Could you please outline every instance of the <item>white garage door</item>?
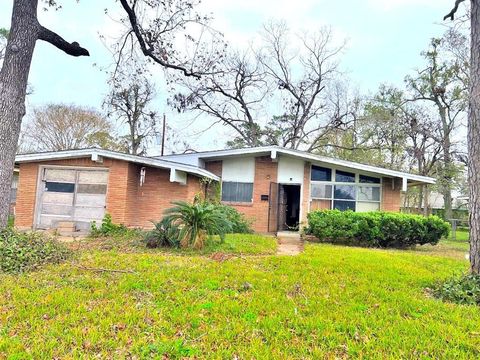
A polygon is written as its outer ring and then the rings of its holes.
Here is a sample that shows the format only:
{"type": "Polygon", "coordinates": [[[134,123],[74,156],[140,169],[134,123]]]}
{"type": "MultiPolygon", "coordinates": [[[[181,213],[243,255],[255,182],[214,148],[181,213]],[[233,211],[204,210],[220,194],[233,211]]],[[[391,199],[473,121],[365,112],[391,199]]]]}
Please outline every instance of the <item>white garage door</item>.
{"type": "Polygon", "coordinates": [[[74,221],[78,229],[88,230],[92,221],[100,222],[105,214],[106,197],[108,178],[108,170],[91,170],[64,168],[44,168],[42,174],[42,180],[40,184],[39,198],[37,202],[37,219],[36,226],[41,229],[56,228],[58,221],[74,221]]]}

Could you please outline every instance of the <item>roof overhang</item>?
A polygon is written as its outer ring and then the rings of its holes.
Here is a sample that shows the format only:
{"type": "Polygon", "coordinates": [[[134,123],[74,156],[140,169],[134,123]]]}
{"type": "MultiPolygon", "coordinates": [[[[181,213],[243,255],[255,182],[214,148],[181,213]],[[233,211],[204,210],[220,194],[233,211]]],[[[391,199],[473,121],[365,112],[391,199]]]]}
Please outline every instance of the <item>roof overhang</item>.
{"type": "Polygon", "coordinates": [[[95,149],[87,149],[71,150],[50,152],[36,153],[17,155],[15,159],[15,163],[41,162],[54,160],[71,159],[90,157],[93,162],[102,163],[104,158],[114,159],[143,165],[158,168],[170,170],[171,174],[170,179],[177,179],[178,172],[182,172],[192,174],[201,177],[205,177],[214,180],[219,181],[219,177],[208,171],[202,168],[191,165],[169,161],[161,159],[126,154],[108,150],[93,148],[95,149]]]}
{"type": "MultiPolygon", "coordinates": [[[[303,159],[310,162],[319,164],[332,165],[337,167],[369,173],[387,177],[402,179],[402,190],[406,191],[407,186],[427,184],[435,184],[436,180],[434,178],[408,173],[364,164],[317,155],[302,151],[289,149],[277,146],[268,146],[264,147],[211,151],[194,154],[200,159],[205,160],[220,160],[229,157],[234,157],[250,155],[255,156],[270,156],[274,161],[278,161],[279,155],[289,156],[303,159]]],[[[186,154],[186,156],[192,156],[192,154],[186,154]]]]}

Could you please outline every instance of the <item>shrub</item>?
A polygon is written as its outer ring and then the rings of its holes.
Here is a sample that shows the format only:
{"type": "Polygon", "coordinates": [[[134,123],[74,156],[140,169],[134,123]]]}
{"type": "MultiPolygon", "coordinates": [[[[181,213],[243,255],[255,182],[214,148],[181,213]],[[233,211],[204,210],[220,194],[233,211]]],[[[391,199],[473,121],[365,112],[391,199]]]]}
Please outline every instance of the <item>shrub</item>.
{"type": "Polygon", "coordinates": [[[233,207],[221,204],[217,204],[219,205],[215,205],[219,210],[224,213],[227,219],[231,224],[231,233],[238,234],[249,234],[253,233],[251,226],[252,221],[247,219],[244,214],[241,213],[234,208],[233,207]]]}
{"type": "Polygon", "coordinates": [[[224,241],[225,235],[231,231],[232,225],[228,220],[225,213],[220,210],[217,205],[212,204],[205,202],[196,202],[192,204],[183,201],[173,202],[175,206],[169,209],[165,212],[167,220],[180,227],[180,242],[182,247],[192,246],[199,249],[204,247],[206,236],[219,235],[222,242],[224,241]]]}
{"type": "Polygon", "coordinates": [[[93,222],[91,226],[90,236],[95,237],[107,236],[122,235],[128,232],[129,230],[125,225],[121,224],[115,224],[113,223],[111,215],[107,213],[104,217],[100,226],[98,228],[96,222],[93,222]]]}
{"type": "Polygon", "coordinates": [[[418,245],[430,244],[435,245],[443,237],[448,236],[450,227],[448,223],[435,216],[428,216],[383,212],[373,212],[359,213],[350,211],[328,210],[322,210],[308,214],[308,225],[307,232],[315,236],[321,241],[369,247],[386,247],[403,248],[418,245]]]}
{"type": "Polygon", "coordinates": [[[43,233],[34,232],[22,233],[10,228],[0,232],[0,271],[7,273],[21,273],[27,271],[33,270],[42,265],[50,263],[59,263],[67,259],[71,252],[61,243],[43,233]]]}
{"type": "Polygon", "coordinates": [[[145,244],[149,248],[167,247],[171,247],[178,248],[180,245],[180,228],[169,219],[165,218],[159,222],[155,224],[155,228],[149,232],[145,234],[144,239],[145,244]]]}
{"type": "Polygon", "coordinates": [[[459,304],[472,305],[480,305],[480,275],[469,274],[454,277],[446,280],[446,281],[436,284],[433,288],[433,295],[442,300],[459,304]]]}

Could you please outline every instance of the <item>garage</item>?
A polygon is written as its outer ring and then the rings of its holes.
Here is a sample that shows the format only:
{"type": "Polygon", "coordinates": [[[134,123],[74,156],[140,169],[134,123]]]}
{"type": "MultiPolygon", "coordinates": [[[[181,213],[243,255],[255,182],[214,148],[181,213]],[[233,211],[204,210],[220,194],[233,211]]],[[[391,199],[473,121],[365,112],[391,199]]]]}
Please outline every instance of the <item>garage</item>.
{"type": "Polygon", "coordinates": [[[43,229],[56,228],[59,221],[73,222],[78,230],[89,230],[92,221],[100,222],[105,214],[107,186],[109,170],[96,168],[92,169],[64,167],[40,167],[39,183],[37,195],[36,222],[36,228],[43,229]]]}

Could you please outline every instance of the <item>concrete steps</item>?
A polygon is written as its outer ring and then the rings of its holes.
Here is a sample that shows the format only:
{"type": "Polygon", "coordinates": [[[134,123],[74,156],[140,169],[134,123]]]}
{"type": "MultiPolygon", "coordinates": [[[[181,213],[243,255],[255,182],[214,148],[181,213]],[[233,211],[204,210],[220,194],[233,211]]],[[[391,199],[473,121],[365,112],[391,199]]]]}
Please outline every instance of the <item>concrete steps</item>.
{"type": "Polygon", "coordinates": [[[278,245],[279,244],[277,252],[278,255],[297,255],[302,252],[304,248],[303,244],[303,240],[298,232],[277,232],[278,245]]]}

